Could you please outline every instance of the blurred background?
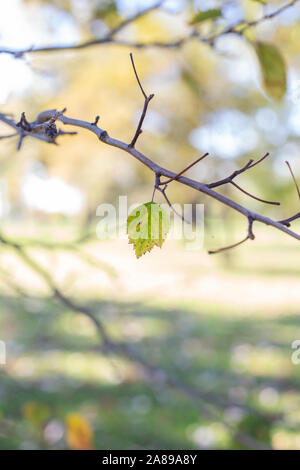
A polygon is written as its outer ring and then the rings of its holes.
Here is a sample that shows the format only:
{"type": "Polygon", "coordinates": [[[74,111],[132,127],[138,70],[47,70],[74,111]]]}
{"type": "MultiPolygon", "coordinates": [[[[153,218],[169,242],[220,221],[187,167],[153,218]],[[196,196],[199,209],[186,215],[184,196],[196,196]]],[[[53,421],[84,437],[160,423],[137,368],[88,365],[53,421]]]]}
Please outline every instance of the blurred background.
{"type": "MultiPolygon", "coordinates": [[[[82,128],[76,136],[61,136],[57,147],[27,137],[18,153],[16,138],[0,140],[0,199],[1,233],[20,244],[67,296],[92,309],[105,325],[113,339],[130,345],[158,369],[153,375],[147,374],[140,363],[120,354],[107,356],[99,352],[99,338],[89,318],[59,302],[42,276],[15,249],[0,243],[0,340],[7,344],[6,365],[0,365],[0,449],[150,449],[255,448],[260,444],[279,449],[300,449],[300,367],[291,362],[293,340],[300,339],[299,303],[300,256],[297,241],[269,228],[255,226],[256,240],[224,254],[209,256],[206,251],[237,241],[245,235],[245,222],[241,216],[185,186],[174,183],[167,191],[172,202],[205,205],[205,246],[199,251],[186,251],[182,241],[171,240],[137,260],[126,238],[98,240],[96,208],[102,203],[118,204],[120,194],[128,197],[128,204],[151,201],[154,174],[129,155],[103,144],[82,128]],[[169,386],[158,374],[169,373],[181,386],[169,386]]],[[[206,183],[223,178],[252,158],[257,159],[270,152],[265,162],[239,177],[241,186],[263,198],[282,202],[280,207],[267,206],[248,198],[233,187],[219,190],[243,205],[278,220],[299,212],[299,201],[285,161],[289,160],[297,177],[300,173],[299,143],[300,135],[300,5],[296,2],[291,8],[247,31],[245,38],[232,34],[223,35],[211,46],[193,39],[180,48],[132,48],[109,44],[73,51],[24,54],[22,58],[0,53],[0,112],[13,113],[17,121],[23,110],[31,122],[41,110],[67,107],[67,116],[92,122],[100,114],[99,125],[116,138],[130,143],[144,103],[130,64],[129,52],[133,51],[136,64],[146,93],[154,93],[137,148],[163,167],[178,172],[203,152],[211,152],[209,157],[189,171],[188,176],[206,183]],[[277,101],[262,83],[262,73],[252,40],[266,41],[278,47],[286,63],[287,85],[283,98],[277,101]]],[[[149,0],[13,0],[1,3],[0,28],[0,47],[13,49],[76,43],[102,36],[125,19],[154,3],[149,0]]],[[[195,26],[206,37],[244,19],[252,21],[279,8],[284,3],[274,1],[166,0],[162,6],[126,26],[119,37],[129,42],[165,42],[179,39],[191,33],[190,21],[199,10],[220,9],[221,15],[195,26]]],[[[1,136],[12,131],[1,123],[1,136]]]]}

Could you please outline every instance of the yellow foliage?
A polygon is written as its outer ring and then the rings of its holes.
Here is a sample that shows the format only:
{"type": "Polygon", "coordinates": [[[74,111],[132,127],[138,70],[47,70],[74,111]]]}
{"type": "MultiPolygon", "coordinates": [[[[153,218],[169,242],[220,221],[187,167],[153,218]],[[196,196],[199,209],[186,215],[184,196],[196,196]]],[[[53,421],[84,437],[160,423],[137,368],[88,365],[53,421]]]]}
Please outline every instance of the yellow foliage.
{"type": "Polygon", "coordinates": [[[93,450],[93,432],[90,424],[82,415],[75,413],[70,413],[66,418],[67,435],[66,439],[69,447],[73,450],[93,450]]]}

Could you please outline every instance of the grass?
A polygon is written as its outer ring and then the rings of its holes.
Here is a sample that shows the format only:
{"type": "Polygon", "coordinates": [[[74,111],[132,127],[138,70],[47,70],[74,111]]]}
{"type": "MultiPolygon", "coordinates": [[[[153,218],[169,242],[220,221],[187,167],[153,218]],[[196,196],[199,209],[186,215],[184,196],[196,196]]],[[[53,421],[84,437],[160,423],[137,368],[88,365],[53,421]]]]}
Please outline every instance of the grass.
{"type": "Polygon", "coordinates": [[[87,265],[70,253],[42,254],[38,251],[33,253],[53,274],[68,294],[91,306],[107,326],[110,333],[115,339],[129,342],[151,363],[158,366],[199,392],[204,400],[199,404],[175,390],[146,379],[140,365],[118,356],[107,358],[97,352],[97,337],[89,320],[80,314],[74,314],[54,301],[45,298],[45,290],[33,275],[27,272],[10,253],[1,253],[2,266],[13,273],[14,280],[33,293],[32,298],[24,299],[8,288],[4,282],[1,286],[0,336],[7,344],[7,364],[0,369],[0,448],[69,449],[67,416],[75,412],[86,420],[92,433],[93,446],[98,449],[152,449],[240,448],[233,431],[224,422],[275,448],[300,449],[300,414],[298,410],[300,377],[299,366],[293,364],[291,343],[300,336],[298,269],[299,252],[296,244],[274,236],[271,241],[263,238],[236,251],[229,260],[223,257],[209,257],[204,253],[185,252],[171,240],[162,251],[157,250],[137,262],[125,240],[87,246],[86,252],[112,266],[118,273],[118,279],[111,279],[101,268],[87,265]],[[207,409],[212,410],[214,415],[207,415],[207,409]]]}

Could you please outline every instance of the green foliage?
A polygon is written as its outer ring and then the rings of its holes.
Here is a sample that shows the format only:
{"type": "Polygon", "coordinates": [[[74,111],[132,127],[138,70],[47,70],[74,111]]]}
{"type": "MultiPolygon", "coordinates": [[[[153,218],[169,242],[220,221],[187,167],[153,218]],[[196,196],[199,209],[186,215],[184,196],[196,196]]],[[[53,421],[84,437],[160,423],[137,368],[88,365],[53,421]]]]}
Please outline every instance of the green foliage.
{"type": "Polygon", "coordinates": [[[94,19],[102,19],[109,27],[113,27],[117,25],[119,21],[121,21],[120,15],[118,13],[117,7],[115,1],[111,0],[108,0],[103,2],[97,3],[94,9],[93,14],[94,19]]]}
{"type": "Polygon", "coordinates": [[[200,94],[199,85],[198,81],[196,79],[190,71],[186,69],[183,69],[181,72],[181,77],[183,81],[195,96],[199,97],[200,94]]]}
{"type": "Polygon", "coordinates": [[[286,91],[286,67],[284,59],[279,49],[273,44],[262,42],[256,42],[255,47],[260,65],[263,80],[263,84],[266,92],[271,98],[280,99],[283,97],[286,91]]]}
{"type": "MultiPolygon", "coordinates": [[[[252,414],[246,414],[242,419],[238,426],[238,431],[242,433],[246,433],[257,438],[261,443],[269,444],[271,440],[271,423],[263,416],[252,414]]],[[[239,443],[232,443],[234,449],[244,449],[245,447],[239,443]]]]}
{"type": "Polygon", "coordinates": [[[222,13],[220,9],[209,9],[209,10],[197,12],[190,22],[190,25],[194,25],[200,23],[201,23],[210,19],[214,19],[222,16],[222,13]]]}
{"type": "Polygon", "coordinates": [[[127,220],[127,232],[129,236],[129,243],[132,243],[137,259],[148,251],[150,252],[154,246],[161,247],[167,235],[169,228],[169,221],[166,213],[159,204],[152,202],[148,202],[137,207],[129,216],[127,220]]]}
{"type": "Polygon", "coordinates": [[[24,3],[32,4],[36,4],[40,3],[43,5],[54,6],[58,9],[68,11],[66,12],[71,13],[72,11],[72,2],[69,0],[51,0],[53,1],[45,0],[39,0],[39,2],[38,2],[35,0],[23,0],[24,3]]]}
{"type": "Polygon", "coordinates": [[[267,2],[264,0],[252,0],[253,2],[260,3],[262,5],[267,5],[267,2]]]}

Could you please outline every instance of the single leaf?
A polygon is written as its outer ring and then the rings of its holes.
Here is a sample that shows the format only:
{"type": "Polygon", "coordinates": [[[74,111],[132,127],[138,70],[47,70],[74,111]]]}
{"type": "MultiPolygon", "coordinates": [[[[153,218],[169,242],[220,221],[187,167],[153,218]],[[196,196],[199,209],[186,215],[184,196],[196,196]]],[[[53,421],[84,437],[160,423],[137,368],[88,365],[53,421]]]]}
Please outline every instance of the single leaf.
{"type": "Polygon", "coordinates": [[[169,229],[169,220],[166,213],[159,204],[152,202],[148,202],[139,206],[128,216],[127,223],[127,232],[130,244],[132,244],[137,258],[140,257],[148,251],[150,252],[154,246],[161,247],[165,240],[169,229]]]}
{"type": "Polygon", "coordinates": [[[122,18],[120,16],[118,12],[118,9],[115,1],[109,0],[105,2],[93,2],[97,5],[93,13],[93,19],[100,19],[105,22],[108,26],[115,27],[120,22],[122,18]]]}
{"type": "Polygon", "coordinates": [[[75,413],[71,413],[66,417],[66,421],[67,435],[66,437],[68,445],[72,450],[93,450],[93,445],[92,439],[93,437],[93,433],[90,425],[86,418],[79,414],[75,413]]]}
{"type": "Polygon", "coordinates": [[[192,25],[194,25],[205,21],[211,19],[217,18],[222,16],[222,13],[220,9],[209,9],[209,10],[197,12],[191,20],[189,24],[192,25]]]}
{"type": "Polygon", "coordinates": [[[259,60],[264,88],[266,92],[271,98],[280,99],[283,97],[286,91],[286,68],[285,61],[279,49],[275,45],[267,43],[261,42],[257,42],[255,45],[256,52],[259,60]]]}

